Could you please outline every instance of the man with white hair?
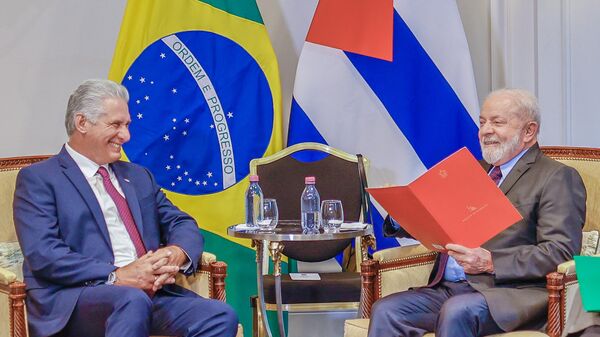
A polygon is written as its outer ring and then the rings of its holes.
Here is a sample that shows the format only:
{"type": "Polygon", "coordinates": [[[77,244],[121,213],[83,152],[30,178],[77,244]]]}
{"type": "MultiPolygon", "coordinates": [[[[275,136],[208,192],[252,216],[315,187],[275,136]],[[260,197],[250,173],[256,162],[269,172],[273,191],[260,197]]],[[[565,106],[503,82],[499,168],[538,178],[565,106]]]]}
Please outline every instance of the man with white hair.
{"type": "MultiPolygon", "coordinates": [[[[503,89],[490,93],[481,108],[479,138],[484,160],[483,167],[524,218],[478,247],[470,248],[455,244],[447,244],[447,253],[439,254],[427,286],[387,296],[373,304],[368,337],[421,336],[434,330],[436,337],[480,336],[526,328],[541,329],[546,321],[548,295],[545,286],[545,276],[556,269],[557,265],[570,259],[580,250],[585,214],[586,191],[581,178],[576,170],[547,157],[539,149],[537,138],[541,121],[536,98],[525,90],[503,89]]],[[[399,227],[397,235],[406,236],[406,232],[399,227]]],[[[387,218],[388,226],[394,221],[387,218]]]]}
{"type": "Polygon", "coordinates": [[[131,120],[128,109],[128,93],[125,87],[108,80],[87,80],[76,89],[69,99],[65,121],[69,140],[55,157],[20,170],[17,180],[14,202],[14,219],[18,237],[24,256],[23,273],[27,288],[27,310],[30,336],[81,336],[146,337],[150,335],[189,336],[236,336],[238,317],[231,307],[221,301],[206,299],[174,284],[177,272],[191,274],[196,270],[203,248],[203,239],[195,221],[168,200],[148,170],[132,163],[120,161],[122,145],[130,139],[128,128],[131,120]]]}

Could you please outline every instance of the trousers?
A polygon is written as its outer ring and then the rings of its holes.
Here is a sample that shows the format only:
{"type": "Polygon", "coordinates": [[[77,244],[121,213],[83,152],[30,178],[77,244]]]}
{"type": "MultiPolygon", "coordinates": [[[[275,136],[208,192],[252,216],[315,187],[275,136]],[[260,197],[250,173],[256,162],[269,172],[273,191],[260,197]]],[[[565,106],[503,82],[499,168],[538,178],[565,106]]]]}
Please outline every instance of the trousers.
{"type": "Polygon", "coordinates": [[[436,286],[411,289],[406,291],[387,296],[375,302],[372,309],[368,337],[419,337],[429,332],[435,332],[436,337],[455,337],[484,336],[490,334],[502,332],[491,316],[487,303],[484,297],[469,285],[466,281],[460,282],[453,282],[443,281],[436,286]]]}
{"type": "Polygon", "coordinates": [[[151,335],[161,335],[195,337],[235,336],[238,328],[238,317],[232,308],[224,302],[203,298],[190,291],[184,290],[183,295],[176,296],[163,290],[158,291],[151,299],[144,291],[133,287],[109,285],[98,285],[84,289],[65,328],[56,336],[65,337],[78,336],[147,337],[151,335]]]}

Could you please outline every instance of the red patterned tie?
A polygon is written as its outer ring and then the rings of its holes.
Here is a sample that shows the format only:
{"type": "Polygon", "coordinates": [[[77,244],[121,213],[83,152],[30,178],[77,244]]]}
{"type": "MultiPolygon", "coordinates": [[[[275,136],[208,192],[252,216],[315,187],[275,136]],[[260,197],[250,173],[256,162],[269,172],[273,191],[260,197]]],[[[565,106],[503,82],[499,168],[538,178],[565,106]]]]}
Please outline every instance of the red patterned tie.
{"type": "Polygon", "coordinates": [[[107,192],[116,205],[118,212],[133,243],[138,257],[142,256],[147,252],[128,205],[126,199],[120,194],[112,183],[110,179],[108,171],[102,165],[98,170],[98,172],[102,177],[103,184],[107,192]]]}
{"type": "Polygon", "coordinates": [[[502,173],[499,166],[494,166],[489,175],[494,182],[498,185],[502,177],[502,173]]]}

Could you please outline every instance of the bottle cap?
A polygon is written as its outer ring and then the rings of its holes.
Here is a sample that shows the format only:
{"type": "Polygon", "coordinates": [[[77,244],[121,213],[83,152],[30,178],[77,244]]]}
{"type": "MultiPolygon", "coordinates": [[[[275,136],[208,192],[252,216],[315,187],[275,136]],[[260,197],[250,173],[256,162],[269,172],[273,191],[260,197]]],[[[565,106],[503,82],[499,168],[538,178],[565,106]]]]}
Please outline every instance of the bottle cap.
{"type": "Polygon", "coordinates": [[[315,178],[314,176],[307,176],[309,177],[305,177],[305,184],[315,184],[316,179],[315,178]]]}
{"type": "Polygon", "coordinates": [[[249,177],[249,181],[252,182],[258,182],[259,180],[259,176],[257,175],[250,175],[249,177]]]}

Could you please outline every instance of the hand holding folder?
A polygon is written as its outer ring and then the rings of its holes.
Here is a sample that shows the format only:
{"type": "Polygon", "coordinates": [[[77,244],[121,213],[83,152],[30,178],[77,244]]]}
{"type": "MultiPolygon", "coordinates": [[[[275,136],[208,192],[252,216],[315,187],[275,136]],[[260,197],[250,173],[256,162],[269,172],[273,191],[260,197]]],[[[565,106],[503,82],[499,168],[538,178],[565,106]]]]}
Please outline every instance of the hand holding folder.
{"type": "Polygon", "coordinates": [[[466,148],[462,148],[437,164],[407,186],[397,186],[366,189],[379,204],[408,232],[428,248],[434,250],[445,250],[446,243],[454,243],[473,248],[478,247],[505,229],[523,218],[502,192],[484,171],[481,166],[466,148]]]}

